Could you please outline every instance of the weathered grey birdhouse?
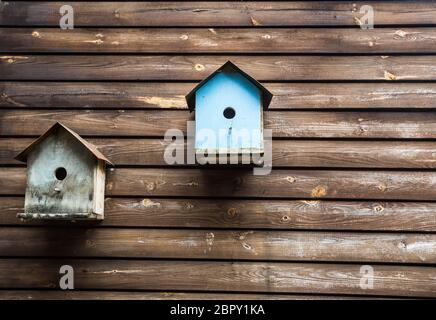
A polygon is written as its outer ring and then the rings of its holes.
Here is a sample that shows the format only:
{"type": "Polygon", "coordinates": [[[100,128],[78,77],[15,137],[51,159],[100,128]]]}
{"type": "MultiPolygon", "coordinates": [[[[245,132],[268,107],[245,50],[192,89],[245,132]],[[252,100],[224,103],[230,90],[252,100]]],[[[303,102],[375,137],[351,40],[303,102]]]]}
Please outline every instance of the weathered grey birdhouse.
{"type": "Polygon", "coordinates": [[[263,153],[263,110],[268,108],[273,96],[266,88],[232,63],[228,61],[200,83],[185,97],[190,111],[195,111],[195,153],[232,154],[240,154],[263,153]]]}
{"type": "Polygon", "coordinates": [[[71,220],[82,219],[104,219],[105,163],[112,164],[95,146],[86,141],[73,131],[60,123],[56,123],[45,133],[18,155],[16,159],[27,163],[27,183],[25,197],[24,213],[19,213],[17,217],[24,218],[49,219],[67,219],[71,220]]]}

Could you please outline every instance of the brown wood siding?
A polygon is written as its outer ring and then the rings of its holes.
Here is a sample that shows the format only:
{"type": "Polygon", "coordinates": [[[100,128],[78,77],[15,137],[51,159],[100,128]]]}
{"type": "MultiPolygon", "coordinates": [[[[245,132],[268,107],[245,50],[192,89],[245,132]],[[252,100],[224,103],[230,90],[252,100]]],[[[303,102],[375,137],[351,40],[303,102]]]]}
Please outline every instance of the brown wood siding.
{"type": "MultiPolygon", "coordinates": [[[[433,56],[429,55],[409,56],[383,56],[377,55],[341,56],[333,55],[329,56],[305,55],[255,55],[251,56],[239,55],[137,55],[116,55],[112,53],[99,55],[82,54],[78,55],[56,55],[12,54],[0,56],[0,72],[4,80],[94,80],[119,80],[168,81],[169,79],[183,81],[198,81],[203,79],[218,68],[228,60],[232,61],[244,70],[251,70],[250,75],[260,81],[310,81],[314,80],[333,81],[416,80],[436,80],[436,68],[433,56]]],[[[322,28],[319,32],[329,32],[322,28]]]]}
{"type": "Polygon", "coordinates": [[[432,1],[371,1],[375,14],[375,29],[359,29],[359,8],[367,2],[336,1],[114,2],[70,2],[75,11],[74,30],[58,29],[60,1],[1,1],[0,6],[0,211],[0,299],[346,299],[352,297],[436,297],[436,111],[436,2],[432,1]],[[264,112],[264,127],[273,130],[273,169],[270,175],[254,176],[249,168],[188,165],[169,166],[163,160],[165,131],[171,127],[186,131],[186,121],[191,119],[184,97],[194,86],[227,60],[233,61],[275,94],[269,110],[264,112]],[[116,166],[107,169],[105,219],[102,223],[22,221],[15,217],[24,208],[25,166],[12,158],[55,122],[60,120],[99,148],[116,166]],[[59,290],[59,267],[65,263],[75,267],[75,290],[70,292],[59,290]],[[372,265],[375,277],[373,290],[360,288],[361,265],[372,265]]]}

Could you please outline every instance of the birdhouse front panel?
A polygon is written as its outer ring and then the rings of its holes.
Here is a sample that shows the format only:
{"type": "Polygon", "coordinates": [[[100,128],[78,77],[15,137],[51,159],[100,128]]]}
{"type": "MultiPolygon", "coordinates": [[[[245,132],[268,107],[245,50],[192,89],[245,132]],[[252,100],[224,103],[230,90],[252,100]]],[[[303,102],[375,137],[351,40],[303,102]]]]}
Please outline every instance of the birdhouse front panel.
{"type": "Polygon", "coordinates": [[[95,189],[94,182],[95,168],[98,161],[93,155],[68,132],[64,130],[57,130],[55,134],[49,135],[29,153],[27,160],[28,164],[25,204],[25,214],[35,217],[42,216],[64,218],[69,216],[74,217],[86,217],[93,214],[95,189]]]}
{"type": "Polygon", "coordinates": [[[196,151],[220,153],[239,153],[262,152],[263,148],[261,90],[240,73],[230,68],[226,68],[219,71],[199,88],[195,93],[196,109],[195,108],[196,130],[195,147],[196,151]]]}

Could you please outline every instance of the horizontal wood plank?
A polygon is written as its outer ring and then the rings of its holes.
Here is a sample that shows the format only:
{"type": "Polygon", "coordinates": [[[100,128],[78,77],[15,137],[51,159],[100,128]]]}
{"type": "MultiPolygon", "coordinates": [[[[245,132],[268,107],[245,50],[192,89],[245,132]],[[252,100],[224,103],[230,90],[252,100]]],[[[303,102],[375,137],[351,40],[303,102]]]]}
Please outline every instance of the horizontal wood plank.
{"type": "MultiPolygon", "coordinates": [[[[107,171],[106,186],[106,196],[144,196],[148,197],[157,196],[202,197],[214,198],[219,197],[309,198],[316,199],[323,198],[332,199],[371,199],[400,200],[434,200],[436,196],[436,173],[420,171],[358,171],[336,170],[274,170],[268,175],[254,175],[251,169],[230,170],[192,169],[170,169],[112,168],[107,171]]],[[[23,195],[25,190],[25,168],[0,168],[0,181],[4,182],[4,187],[0,189],[0,195],[23,195]]]]}
{"type": "MultiPolygon", "coordinates": [[[[195,83],[133,83],[51,82],[0,82],[0,108],[95,109],[187,109],[185,95],[195,87],[195,83]]],[[[330,109],[334,108],[347,109],[372,108],[376,109],[391,108],[436,108],[436,83],[299,83],[269,83],[265,86],[273,93],[274,97],[270,106],[269,110],[282,109],[330,109]]]]}
{"type": "Polygon", "coordinates": [[[320,80],[381,80],[385,81],[404,80],[436,80],[436,59],[430,55],[411,56],[315,56],[209,56],[188,55],[182,56],[164,55],[21,55],[5,54],[0,57],[0,72],[3,80],[167,80],[175,80],[194,81],[202,80],[226,62],[230,60],[259,81],[320,80]]]}
{"type": "Polygon", "coordinates": [[[165,196],[176,195],[183,196],[194,195],[210,197],[222,196],[227,197],[241,196],[268,197],[325,198],[366,199],[390,199],[435,200],[436,173],[430,172],[349,171],[273,170],[268,176],[254,176],[251,170],[238,171],[226,170],[169,170],[165,169],[141,170],[118,169],[109,172],[107,189],[109,194],[130,195],[158,195],[165,196]]]}
{"type": "Polygon", "coordinates": [[[71,265],[74,269],[75,289],[138,290],[186,290],[271,293],[305,293],[374,295],[432,297],[436,297],[436,271],[435,267],[411,266],[393,266],[377,265],[373,266],[374,280],[372,289],[364,289],[361,285],[362,274],[361,269],[362,265],[344,264],[237,262],[162,261],[158,260],[139,261],[129,260],[81,260],[67,259],[57,260],[35,259],[0,259],[0,288],[9,289],[18,289],[59,288],[59,268],[63,265],[71,265]]]}
{"type": "MultiPolygon", "coordinates": [[[[354,141],[306,140],[274,140],[272,148],[272,161],[273,167],[350,168],[396,168],[400,169],[427,168],[436,168],[436,146],[435,142],[417,141],[354,141]]],[[[96,146],[110,161],[118,166],[167,166],[164,157],[165,149],[172,143],[161,139],[138,139],[91,138],[87,140],[96,146]]],[[[13,158],[33,142],[34,138],[0,138],[0,164],[14,165],[23,164],[13,158]]]]}
{"type": "MultiPolygon", "coordinates": [[[[284,200],[262,200],[206,199],[130,198],[105,198],[105,219],[97,224],[90,224],[95,227],[157,227],[180,228],[215,228],[296,230],[300,229],[327,230],[386,231],[436,232],[436,202],[391,202],[369,201],[284,200]]],[[[23,211],[24,197],[0,197],[0,225],[47,226],[89,227],[90,223],[77,221],[71,222],[29,220],[23,221],[17,218],[17,213],[23,211]]]]}
{"type": "Polygon", "coordinates": [[[35,52],[54,53],[194,53],[283,53],[359,53],[436,53],[436,28],[383,28],[364,30],[358,28],[348,29],[297,29],[293,28],[285,29],[227,29],[170,28],[166,29],[159,28],[139,29],[104,29],[98,28],[76,29],[66,32],[59,28],[0,28],[0,51],[19,53],[35,52]]]}
{"type": "MultiPolygon", "coordinates": [[[[363,16],[359,9],[368,3],[364,1],[350,2],[333,1],[313,2],[296,1],[278,2],[261,1],[257,2],[216,1],[210,2],[119,2],[96,2],[92,1],[82,2],[72,1],[68,3],[74,8],[75,16],[75,26],[204,26],[336,26],[357,26],[361,24],[360,20],[363,16]]],[[[59,8],[66,3],[47,1],[9,1],[1,5],[0,16],[0,25],[41,26],[59,26],[59,8]]],[[[401,24],[413,25],[418,24],[436,24],[436,9],[430,0],[416,2],[388,1],[371,1],[371,5],[376,13],[375,26],[401,24]]]]}
{"type": "Polygon", "coordinates": [[[141,291],[137,292],[125,291],[98,291],[60,290],[0,290],[0,300],[334,300],[365,299],[364,297],[342,296],[323,295],[287,294],[280,294],[234,293],[188,292],[151,292],[141,291]]]}
{"type": "MultiPolygon", "coordinates": [[[[371,138],[432,139],[436,138],[436,112],[367,112],[349,111],[335,112],[321,111],[317,112],[307,111],[272,111],[264,113],[264,128],[272,130],[274,138],[371,138]]],[[[83,136],[112,136],[126,137],[130,136],[163,137],[168,129],[178,129],[186,133],[187,121],[194,121],[194,114],[187,111],[173,110],[22,110],[7,109],[2,111],[0,118],[0,135],[17,136],[40,136],[58,120],[83,136]]]]}
{"type": "Polygon", "coordinates": [[[436,234],[406,234],[315,232],[287,231],[233,231],[209,229],[205,230],[127,229],[99,228],[74,229],[68,228],[17,228],[3,227],[0,231],[0,252],[6,257],[24,257],[30,254],[35,257],[150,258],[203,259],[226,260],[310,261],[389,263],[411,263],[432,264],[436,263],[436,234]]]}

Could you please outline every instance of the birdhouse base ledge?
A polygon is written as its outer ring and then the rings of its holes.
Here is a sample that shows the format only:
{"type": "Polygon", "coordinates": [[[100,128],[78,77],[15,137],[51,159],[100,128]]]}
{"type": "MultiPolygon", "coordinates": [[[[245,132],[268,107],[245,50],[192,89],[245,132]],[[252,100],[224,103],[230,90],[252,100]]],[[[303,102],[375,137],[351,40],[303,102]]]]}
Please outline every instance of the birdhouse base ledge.
{"type": "Polygon", "coordinates": [[[102,220],[104,215],[92,213],[17,213],[17,217],[24,220],[34,219],[45,220],[102,220]]]}
{"type": "Polygon", "coordinates": [[[230,164],[235,165],[246,165],[263,166],[264,162],[264,154],[261,152],[229,153],[213,153],[195,152],[196,160],[197,164],[211,164],[226,165],[230,164]]]}

